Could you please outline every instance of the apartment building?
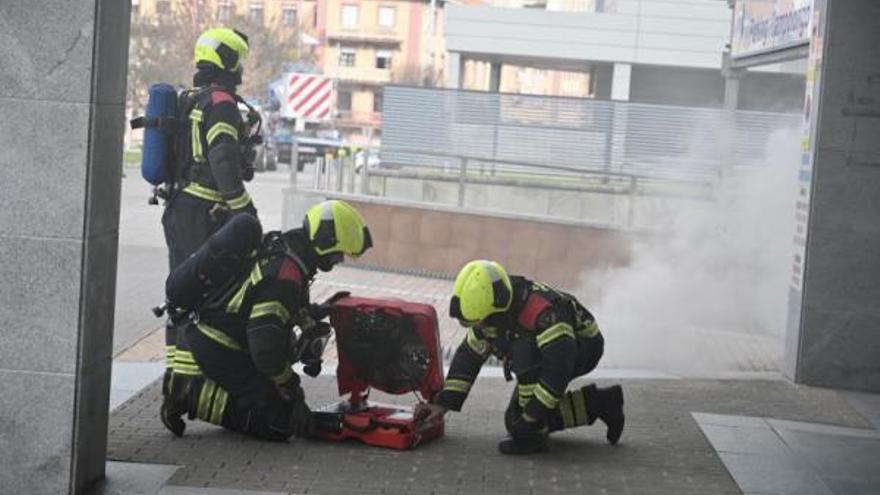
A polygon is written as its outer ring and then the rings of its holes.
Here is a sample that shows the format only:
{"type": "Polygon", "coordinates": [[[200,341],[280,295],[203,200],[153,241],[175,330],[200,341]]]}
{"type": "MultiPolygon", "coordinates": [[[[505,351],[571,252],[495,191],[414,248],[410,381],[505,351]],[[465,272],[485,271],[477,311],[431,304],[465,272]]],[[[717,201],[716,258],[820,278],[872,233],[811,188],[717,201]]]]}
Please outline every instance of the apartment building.
{"type": "Polygon", "coordinates": [[[318,62],[324,74],[334,77],[337,82],[337,127],[347,141],[362,145],[377,144],[381,137],[383,87],[388,83],[422,84],[442,81],[445,62],[442,28],[442,9],[440,3],[421,0],[317,0],[317,12],[318,62]]]}

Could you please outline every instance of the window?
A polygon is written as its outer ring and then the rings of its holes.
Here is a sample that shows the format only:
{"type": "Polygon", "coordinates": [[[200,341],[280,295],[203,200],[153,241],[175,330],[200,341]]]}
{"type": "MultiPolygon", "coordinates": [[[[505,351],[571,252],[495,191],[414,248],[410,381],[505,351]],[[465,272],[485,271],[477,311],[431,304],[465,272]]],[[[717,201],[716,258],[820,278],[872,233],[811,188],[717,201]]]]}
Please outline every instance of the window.
{"type": "Polygon", "coordinates": [[[158,0],[155,5],[155,9],[157,14],[171,14],[171,4],[170,0],[158,0]]]}
{"type": "Polygon", "coordinates": [[[358,6],[354,5],[344,5],[342,8],[342,26],[348,28],[357,27],[358,23],[358,6]]]}
{"type": "Polygon", "coordinates": [[[356,63],[356,52],[354,48],[342,47],[339,53],[339,65],[345,67],[354,67],[356,63]]]}
{"type": "Polygon", "coordinates": [[[380,6],[378,12],[378,22],[379,26],[384,27],[390,28],[394,27],[395,23],[395,19],[396,9],[393,7],[380,6]]]}
{"type": "Polygon", "coordinates": [[[295,7],[291,5],[285,5],[282,9],[282,23],[287,26],[292,26],[296,24],[297,18],[297,12],[295,7]]]}
{"type": "Polygon", "coordinates": [[[339,90],[337,98],[337,107],[339,111],[351,111],[352,107],[352,94],[350,90],[339,90]]]}
{"type": "Polygon", "coordinates": [[[217,11],[217,20],[221,22],[226,22],[230,20],[233,15],[234,11],[234,6],[230,0],[222,0],[218,2],[217,11]]]}
{"type": "Polygon", "coordinates": [[[383,92],[381,90],[373,92],[373,111],[382,113],[383,101],[383,92]]]}
{"type": "Polygon", "coordinates": [[[377,50],[376,53],[376,65],[375,65],[377,69],[391,69],[392,57],[392,53],[388,50],[377,50]]]}
{"type": "Polygon", "coordinates": [[[264,11],[262,2],[255,2],[251,4],[249,10],[249,17],[252,22],[262,24],[264,11]]]}

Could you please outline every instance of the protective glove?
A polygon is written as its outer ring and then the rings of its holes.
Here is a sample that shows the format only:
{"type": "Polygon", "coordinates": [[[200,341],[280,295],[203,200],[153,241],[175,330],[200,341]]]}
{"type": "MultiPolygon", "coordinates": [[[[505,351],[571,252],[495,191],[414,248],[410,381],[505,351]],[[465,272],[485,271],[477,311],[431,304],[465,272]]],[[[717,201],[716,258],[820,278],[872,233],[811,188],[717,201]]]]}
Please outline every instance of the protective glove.
{"type": "Polygon", "coordinates": [[[314,303],[310,305],[309,310],[310,315],[316,322],[324,319],[332,313],[334,304],[340,300],[351,295],[351,293],[347,291],[339,291],[320,304],[314,303]]]}
{"type": "Polygon", "coordinates": [[[251,145],[242,145],[241,149],[242,163],[241,167],[242,173],[242,181],[248,182],[253,179],[255,170],[254,165],[257,154],[255,147],[251,145]]]}
{"type": "Polygon", "coordinates": [[[322,360],[318,359],[317,361],[313,361],[303,366],[303,372],[313,378],[318,376],[321,372],[322,366],[322,360]]]}
{"type": "Polygon", "coordinates": [[[509,432],[514,440],[534,440],[541,439],[548,434],[548,429],[542,420],[541,421],[529,418],[524,415],[520,415],[512,424],[509,432]]]}

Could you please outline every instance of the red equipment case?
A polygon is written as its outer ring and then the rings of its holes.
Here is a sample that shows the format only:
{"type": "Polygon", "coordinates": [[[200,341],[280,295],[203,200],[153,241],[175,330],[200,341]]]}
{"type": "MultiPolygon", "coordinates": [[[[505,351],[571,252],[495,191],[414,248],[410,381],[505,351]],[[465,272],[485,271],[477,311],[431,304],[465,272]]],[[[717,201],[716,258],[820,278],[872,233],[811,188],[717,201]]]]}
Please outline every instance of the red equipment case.
{"type": "Polygon", "coordinates": [[[373,299],[347,296],[335,303],[331,315],[331,325],[335,331],[338,354],[337,381],[340,396],[350,394],[348,399],[316,411],[317,437],[325,440],[336,441],[355,439],[371,445],[397,449],[408,449],[442,436],[444,432],[443,422],[417,428],[412,409],[406,406],[372,403],[367,401],[371,387],[393,395],[400,395],[415,392],[424,400],[430,400],[443,387],[443,372],[436,310],[431,305],[395,299],[373,299]]]}

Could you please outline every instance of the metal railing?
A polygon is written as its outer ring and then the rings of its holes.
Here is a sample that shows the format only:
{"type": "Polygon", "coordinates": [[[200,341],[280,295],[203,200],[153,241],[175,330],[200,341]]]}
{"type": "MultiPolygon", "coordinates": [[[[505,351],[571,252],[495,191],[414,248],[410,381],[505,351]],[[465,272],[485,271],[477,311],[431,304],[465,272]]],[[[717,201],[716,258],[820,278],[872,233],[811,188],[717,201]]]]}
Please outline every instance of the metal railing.
{"type": "MultiPolygon", "coordinates": [[[[365,149],[360,156],[318,158],[315,164],[312,185],[313,190],[373,196],[386,196],[385,185],[387,180],[406,180],[419,182],[455,184],[457,191],[456,207],[465,209],[468,188],[476,186],[499,186],[521,188],[544,192],[565,191],[627,197],[627,208],[624,226],[633,227],[636,197],[661,197],[705,200],[713,198],[715,182],[694,180],[673,180],[605,170],[592,170],[562,165],[532,163],[515,160],[489,162],[480,157],[412,149],[383,147],[380,153],[381,165],[374,167],[366,166],[374,149],[365,149]],[[389,156],[417,155],[433,159],[442,159],[446,165],[442,168],[428,168],[385,161],[386,152],[389,156]]],[[[427,203],[433,202],[423,196],[420,201],[427,203]]]]}

